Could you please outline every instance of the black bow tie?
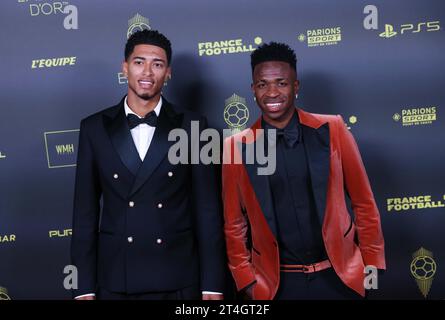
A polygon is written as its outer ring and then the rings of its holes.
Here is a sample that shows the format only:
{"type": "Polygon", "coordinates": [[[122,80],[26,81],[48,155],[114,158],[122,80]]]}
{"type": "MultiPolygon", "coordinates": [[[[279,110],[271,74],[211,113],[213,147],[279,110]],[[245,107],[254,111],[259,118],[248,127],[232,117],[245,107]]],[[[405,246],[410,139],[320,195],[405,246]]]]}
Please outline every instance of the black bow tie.
{"type": "Polygon", "coordinates": [[[139,118],[137,115],[129,113],[127,116],[127,119],[130,130],[134,128],[143,123],[145,123],[149,125],[149,126],[156,127],[157,121],[157,116],[155,112],[151,111],[143,118],[139,118]]]}
{"type": "Polygon", "coordinates": [[[277,129],[277,140],[281,139],[279,138],[284,138],[284,140],[287,146],[291,148],[298,142],[300,137],[299,126],[291,126],[293,127],[282,129],[277,129]]]}

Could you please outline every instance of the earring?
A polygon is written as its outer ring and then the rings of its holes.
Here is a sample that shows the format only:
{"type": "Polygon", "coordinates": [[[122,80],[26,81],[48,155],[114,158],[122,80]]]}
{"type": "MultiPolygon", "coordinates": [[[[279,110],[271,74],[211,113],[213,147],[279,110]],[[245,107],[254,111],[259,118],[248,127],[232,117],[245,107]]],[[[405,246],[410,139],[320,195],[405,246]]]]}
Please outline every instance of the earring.
{"type": "Polygon", "coordinates": [[[256,103],[256,97],[254,95],[253,99],[256,103]]]}
{"type": "Polygon", "coordinates": [[[298,98],[298,94],[296,94],[295,97],[296,100],[298,98]]]}
{"type": "Polygon", "coordinates": [[[167,78],[164,82],[164,86],[167,86],[167,83],[171,78],[170,74],[168,77],[167,75],[167,78]]]}

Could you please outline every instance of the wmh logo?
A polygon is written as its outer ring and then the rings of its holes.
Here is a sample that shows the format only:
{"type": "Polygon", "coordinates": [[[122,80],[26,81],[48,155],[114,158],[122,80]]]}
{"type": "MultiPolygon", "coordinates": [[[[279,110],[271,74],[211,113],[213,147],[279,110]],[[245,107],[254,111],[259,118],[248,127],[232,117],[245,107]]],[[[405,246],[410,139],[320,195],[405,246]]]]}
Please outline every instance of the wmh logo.
{"type": "Polygon", "coordinates": [[[46,152],[48,163],[48,168],[52,169],[53,168],[74,167],[76,164],[77,149],[78,141],[79,129],[72,130],[54,131],[44,133],[45,145],[46,152]]]}
{"type": "Polygon", "coordinates": [[[64,145],[55,145],[56,151],[58,155],[65,155],[69,154],[69,155],[74,153],[74,144],[66,144],[64,145]]]}

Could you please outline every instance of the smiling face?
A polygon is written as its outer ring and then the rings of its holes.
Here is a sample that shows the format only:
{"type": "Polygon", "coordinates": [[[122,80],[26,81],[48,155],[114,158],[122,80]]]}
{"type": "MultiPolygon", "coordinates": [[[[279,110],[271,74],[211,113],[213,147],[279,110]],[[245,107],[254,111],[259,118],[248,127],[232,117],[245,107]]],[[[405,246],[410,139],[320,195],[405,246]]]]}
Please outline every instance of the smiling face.
{"type": "Polygon", "coordinates": [[[171,69],[168,65],[167,58],[165,50],[157,46],[142,44],[135,46],[133,51],[126,61],[123,64],[123,71],[128,80],[128,93],[129,99],[133,99],[138,98],[146,101],[151,100],[157,101],[159,100],[164,83],[171,75],[171,69]]]}
{"type": "Polygon", "coordinates": [[[262,111],[264,120],[270,124],[278,128],[284,128],[290,120],[295,109],[294,104],[295,95],[298,91],[299,86],[299,82],[296,78],[296,72],[288,63],[280,61],[267,61],[256,65],[253,74],[253,81],[252,88],[258,105],[262,111]]]}

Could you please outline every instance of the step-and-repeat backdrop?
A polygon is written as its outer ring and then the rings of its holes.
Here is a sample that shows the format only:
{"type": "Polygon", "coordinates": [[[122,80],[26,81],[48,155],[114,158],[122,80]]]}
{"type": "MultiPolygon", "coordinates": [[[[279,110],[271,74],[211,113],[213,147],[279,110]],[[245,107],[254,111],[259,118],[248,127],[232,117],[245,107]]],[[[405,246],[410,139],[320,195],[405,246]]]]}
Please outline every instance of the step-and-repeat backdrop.
{"type": "Polygon", "coordinates": [[[211,125],[219,129],[238,129],[252,124],[260,114],[251,91],[250,53],[261,43],[275,41],[287,43],[296,51],[301,88],[297,105],[311,112],[341,114],[358,142],[380,210],[386,243],[388,270],[380,279],[371,297],[382,299],[445,299],[445,146],[445,36],[445,3],[441,0],[412,1],[286,0],[227,0],[223,1],[175,0],[88,1],[10,0],[0,4],[0,267],[0,299],[69,299],[71,294],[63,287],[65,265],[70,263],[69,255],[74,179],[80,119],[118,102],[126,92],[127,82],[121,71],[125,41],[132,32],[145,28],[158,29],[173,41],[173,76],[163,93],[170,100],[206,115],[211,125]]]}

